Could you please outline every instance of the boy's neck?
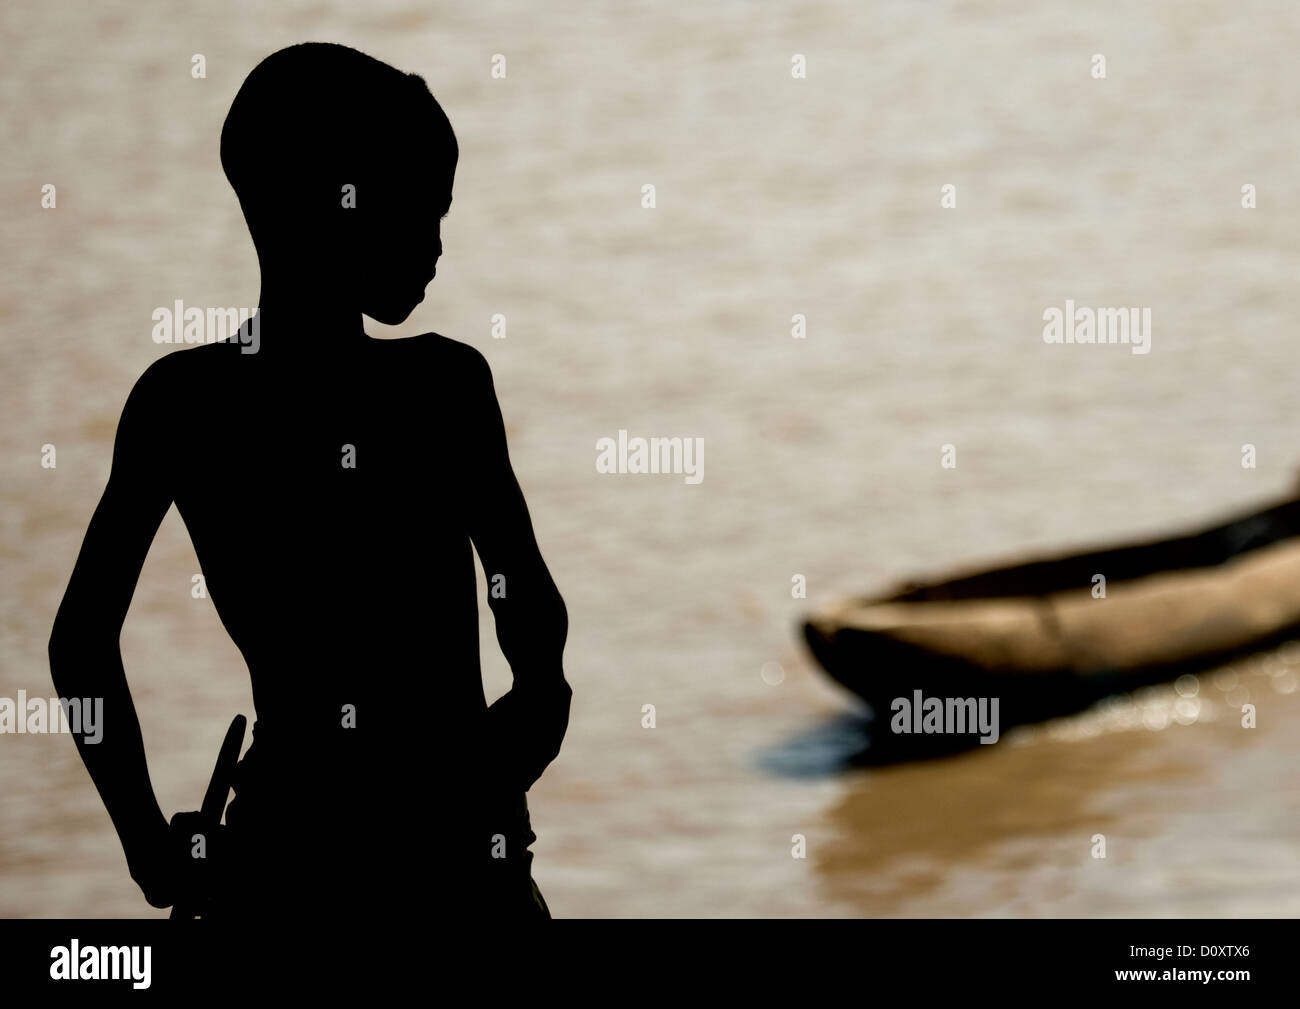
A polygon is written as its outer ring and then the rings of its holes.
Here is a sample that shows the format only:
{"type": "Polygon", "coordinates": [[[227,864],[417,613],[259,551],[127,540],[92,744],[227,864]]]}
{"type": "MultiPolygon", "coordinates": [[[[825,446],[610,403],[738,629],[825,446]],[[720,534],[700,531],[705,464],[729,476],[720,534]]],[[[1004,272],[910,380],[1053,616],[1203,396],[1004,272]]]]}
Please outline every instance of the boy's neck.
{"type": "Polygon", "coordinates": [[[278,353],[299,351],[316,354],[322,351],[337,350],[341,351],[365,345],[370,339],[364,330],[361,313],[330,301],[319,292],[301,296],[285,297],[282,293],[269,295],[264,287],[257,306],[256,321],[262,351],[278,353]]]}

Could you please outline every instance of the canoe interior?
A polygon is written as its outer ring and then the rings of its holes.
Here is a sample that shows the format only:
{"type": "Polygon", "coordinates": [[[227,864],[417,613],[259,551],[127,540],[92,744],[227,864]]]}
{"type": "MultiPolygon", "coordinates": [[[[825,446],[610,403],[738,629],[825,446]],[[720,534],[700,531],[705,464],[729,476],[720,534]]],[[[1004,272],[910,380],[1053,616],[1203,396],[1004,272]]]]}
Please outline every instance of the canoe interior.
{"type": "Polygon", "coordinates": [[[1300,500],[1289,500],[1270,508],[1242,516],[1189,535],[991,569],[939,582],[910,586],[877,602],[917,602],[1041,596],[1090,585],[1093,574],[1104,571],[1108,583],[1129,580],[1164,571],[1174,571],[1216,566],[1243,554],[1300,535],[1300,500]]]}

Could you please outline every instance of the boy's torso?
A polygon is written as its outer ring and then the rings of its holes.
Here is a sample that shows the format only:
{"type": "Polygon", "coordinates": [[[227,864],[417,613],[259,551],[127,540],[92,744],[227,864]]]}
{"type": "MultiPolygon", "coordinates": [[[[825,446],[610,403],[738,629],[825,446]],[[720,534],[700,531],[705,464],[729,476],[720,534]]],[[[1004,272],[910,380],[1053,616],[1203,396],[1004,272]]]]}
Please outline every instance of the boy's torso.
{"type": "Polygon", "coordinates": [[[279,360],[266,353],[244,355],[231,343],[178,352],[168,378],[171,425],[160,435],[160,461],[197,552],[208,595],[249,666],[262,734],[280,750],[320,751],[300,754],[325,768],[331,761],[388,777],[412,761],[472,760],[485,705],[478,658],[477,593],[468,526],[475,490],[477,392],[457,373],[463,347],[439,336],[398,341],[367,341],[328,357],[308,347],[294,360],[279,360]]]}

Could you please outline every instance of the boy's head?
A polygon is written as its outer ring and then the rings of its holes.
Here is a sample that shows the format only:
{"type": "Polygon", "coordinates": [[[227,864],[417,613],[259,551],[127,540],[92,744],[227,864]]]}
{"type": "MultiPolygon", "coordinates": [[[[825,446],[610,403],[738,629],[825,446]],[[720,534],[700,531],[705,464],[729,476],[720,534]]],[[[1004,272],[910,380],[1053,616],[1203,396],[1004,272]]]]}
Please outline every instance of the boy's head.
{"type": "Polygon", "coordinates": [[[405,73],[346,46],[307,42],[274,52],[254,68],[238,91],[221,132],[222,166],[240,201],[265,274],[300,274],[353,301],[359,311],[388,325],[403,321],[420,301],[441,254],[440,221],[449,208],[459,148],[449,121],[421,77],[405,73]]]}

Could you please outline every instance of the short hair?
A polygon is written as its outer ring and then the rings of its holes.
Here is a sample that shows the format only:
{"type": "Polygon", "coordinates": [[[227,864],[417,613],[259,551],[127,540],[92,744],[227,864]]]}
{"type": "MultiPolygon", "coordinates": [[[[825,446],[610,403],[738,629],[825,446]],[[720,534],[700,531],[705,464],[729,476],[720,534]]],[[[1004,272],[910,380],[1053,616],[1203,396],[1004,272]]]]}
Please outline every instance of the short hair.
{"type": "Polygon", "coordinates": [[[241,203],[256,242],[258,222],[286,211],[324,207],[326,198],[340,205],[343,184],[357,186],[359,202],[367,196],[360,191],[369,183],[378,183],[380,188],[402,183],[451,186],[459,151],[451,123],[421,76],[404,72],[352,48],[332,43],[302,43],[280,50],[263,59],[249,74],[237,93],[223,125],[220,147],[222,167],[241,203]]]}

